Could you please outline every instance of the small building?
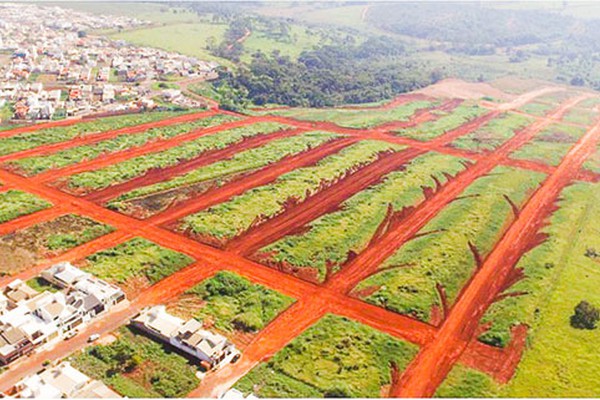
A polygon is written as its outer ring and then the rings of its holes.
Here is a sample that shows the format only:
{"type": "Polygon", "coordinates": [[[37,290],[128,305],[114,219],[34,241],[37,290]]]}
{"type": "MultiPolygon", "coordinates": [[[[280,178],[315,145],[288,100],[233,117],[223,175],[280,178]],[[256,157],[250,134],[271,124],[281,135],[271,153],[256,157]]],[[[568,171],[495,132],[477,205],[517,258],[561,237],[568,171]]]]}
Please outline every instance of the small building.
{"type": "Polygon", "coordinates": [[[63,362],[57,366],[44,370],[37,374],[26,377],[20,381],[10,390],[10,394],[17,398],[119,398],[120,396],[100,381],[94,380],[71,366],[70,362],[63,362]]]}
{"type": "Polygon", "coordinates": [[[132,320],[133,325],[154,337],[173,346],[198,359],[207,362],[213,368],[219,365],[229,356],[233,356],[237,351],[234,345],[223,336],[203,329],[202,323],[194,319],[185,321],[168,313],[163,305],[146,308],[137,317],[132,320]]]}

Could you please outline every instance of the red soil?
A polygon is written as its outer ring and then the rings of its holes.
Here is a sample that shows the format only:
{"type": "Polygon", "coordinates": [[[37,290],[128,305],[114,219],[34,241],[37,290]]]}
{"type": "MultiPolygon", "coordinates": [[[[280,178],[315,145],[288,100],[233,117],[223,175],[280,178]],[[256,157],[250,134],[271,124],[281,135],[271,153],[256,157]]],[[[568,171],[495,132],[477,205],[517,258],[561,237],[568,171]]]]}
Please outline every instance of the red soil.
{"type": "Polygon", "coordinates": [[[391,122],[376,126],[374,129],[381,131],[404,129],[415,126],[420,124],[438,119],[441,116],[432,111],[446,112],[450,112],[464,102],[460,99],[453,99],[444,102],[438,106],[428,109],[419,109],[412,115],[408,121],[391,122]]]}

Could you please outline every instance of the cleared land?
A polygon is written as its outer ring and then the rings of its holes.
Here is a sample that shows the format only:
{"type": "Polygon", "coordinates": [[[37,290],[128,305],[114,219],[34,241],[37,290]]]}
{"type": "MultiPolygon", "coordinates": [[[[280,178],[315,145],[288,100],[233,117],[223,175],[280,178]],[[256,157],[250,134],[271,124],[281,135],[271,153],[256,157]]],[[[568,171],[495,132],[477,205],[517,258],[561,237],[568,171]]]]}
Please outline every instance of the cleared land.
{"type": "Polygon", "coordinates": [[[15,273],[46,258],[55,256],[75,247],[112,232],[113,228],[107,225],[99,223],[89,218],[73,214],[66,214],[52,220],[44,222],[0,236],[0,258],[6,260],[11,269],[0,272],[7,273],[15,273]]]}

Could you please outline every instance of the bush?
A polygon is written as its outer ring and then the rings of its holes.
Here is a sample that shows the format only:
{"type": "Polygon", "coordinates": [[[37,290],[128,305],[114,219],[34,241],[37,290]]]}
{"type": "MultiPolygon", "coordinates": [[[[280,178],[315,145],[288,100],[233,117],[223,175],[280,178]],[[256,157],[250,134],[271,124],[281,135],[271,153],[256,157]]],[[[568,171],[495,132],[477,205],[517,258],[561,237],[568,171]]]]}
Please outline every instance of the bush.
{"type": "Polygon", "coordinates": [[[577,329],[595,329],[597,323],[600,319],[600,312],[597,308],[590,304],[586,301],[581,301],[574,309],[575,313],[571,316],[570,320],[571,326],[577,329]]]}

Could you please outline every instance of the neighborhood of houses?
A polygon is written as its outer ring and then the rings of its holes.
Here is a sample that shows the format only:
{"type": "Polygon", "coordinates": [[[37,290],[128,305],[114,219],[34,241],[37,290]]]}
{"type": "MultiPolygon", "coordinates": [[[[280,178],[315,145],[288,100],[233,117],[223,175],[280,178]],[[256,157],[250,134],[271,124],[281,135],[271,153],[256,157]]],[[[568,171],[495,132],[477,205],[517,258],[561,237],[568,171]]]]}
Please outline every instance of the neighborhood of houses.
{"type": "MultiPolygon", "coordinates": [[[[67,340],[78,334],[80,330],[96,318],[110,311],[119,304],[127,304],[126,295],[120,288],[96,277],[66,262],[61,262],[43,271],[38,279],[46,290],[38,291],[27,282],[16,279],[0,291],[0,365],[8,365],[38,350],[48,349],[61,340],[67,340]]],[[[204,329],[202,322],[195,319],[184,320],[169,313],[163,304],[145,308],[130,321],[130,325],[149,337],[175,349],[194,360],[206,371],[216,369],[225,364],[237,361],[240,355],[234,344],[221,334],[204,329]]],[[[56,365],[50,365],[40,372],[22,379],[3,396],[18,398],[113,398],[119,396],[103,383],[92,379],[71,366],[66,360],[56,365]]],[[[223,396],[232,399],[245,398],[238,391],[232,389],[223,396]]]]}
{"type": "Polygon", "coordinates": [[[200,107],[203,103],[185,96],[178,90],[155,88],[152,84],[163,79],[207,79],[215,76],[216,63],[202,61],[195,58],[154,48],[138,47],[119,40],[114,40],[91,34],[96,30],[111,31],[141,27],[151,23],[133,18],[98,16],[67,9],[26,4],[2,3],[0,7],[0,110],[5,110],[0,116],[15,122],[47,120],[100,113],[122,112],[153,108],[165,103],[186,107],[200,107]]]}

